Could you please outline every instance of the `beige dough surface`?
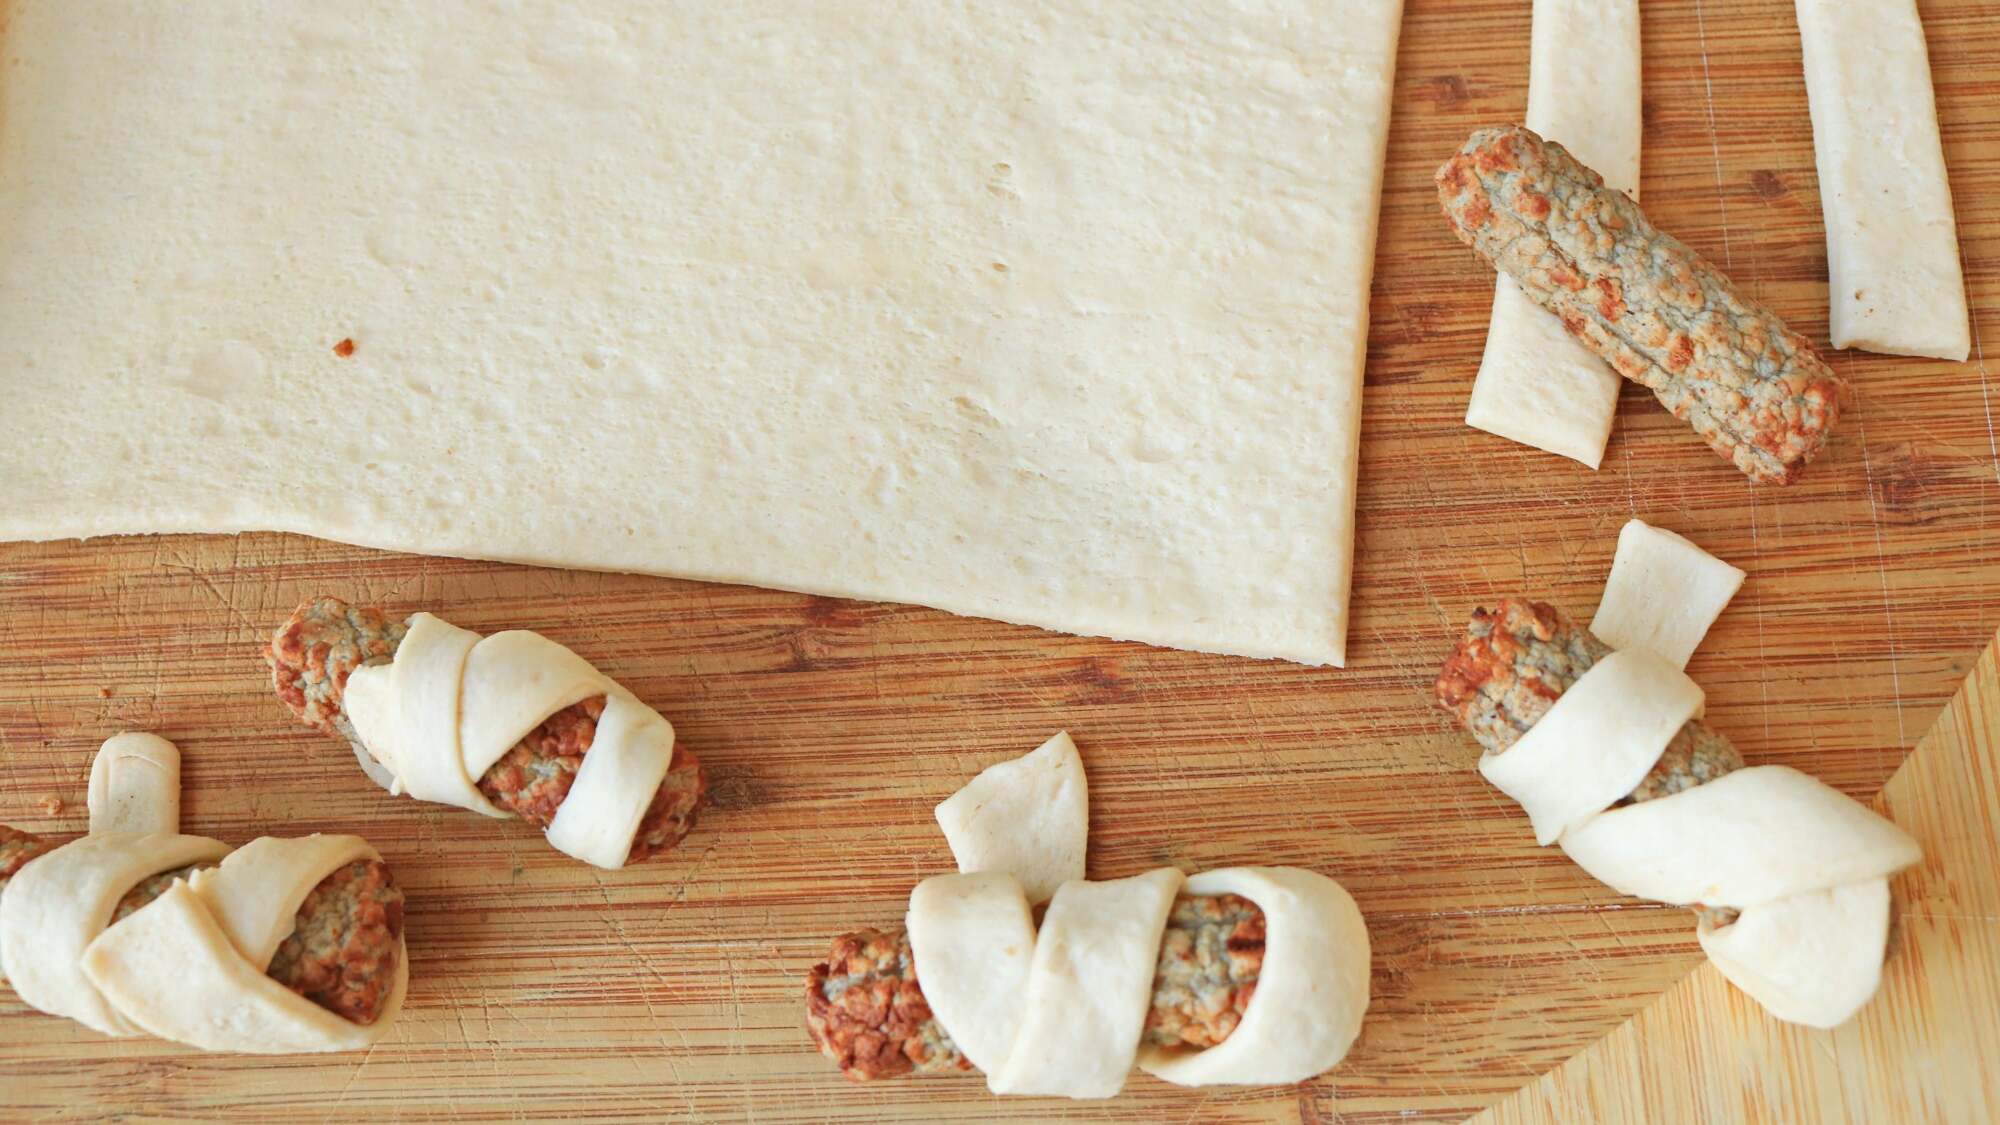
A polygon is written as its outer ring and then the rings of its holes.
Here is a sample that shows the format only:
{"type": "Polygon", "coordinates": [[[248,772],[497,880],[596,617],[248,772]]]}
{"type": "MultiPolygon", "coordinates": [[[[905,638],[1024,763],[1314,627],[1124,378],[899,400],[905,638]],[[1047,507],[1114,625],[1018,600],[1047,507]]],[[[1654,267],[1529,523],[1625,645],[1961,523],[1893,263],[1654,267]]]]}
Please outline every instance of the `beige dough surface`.
{"type": "Polygon", "coordinates": [[[1240,8],[1183,0],[961,5],[760,0],[740,4],[523,1],[501,19],[473,0],[323,6],[26,0],[12,5],[0,85],[0,412],[29,440],[0,443],[0,539],[271,528],[414,552],[678,575],[924,605],[1081,633],[1323,664],[1344,660],[1362,379],[1377,208],[1401,4],[1395,0],[1289,0],[1240,8]]]}

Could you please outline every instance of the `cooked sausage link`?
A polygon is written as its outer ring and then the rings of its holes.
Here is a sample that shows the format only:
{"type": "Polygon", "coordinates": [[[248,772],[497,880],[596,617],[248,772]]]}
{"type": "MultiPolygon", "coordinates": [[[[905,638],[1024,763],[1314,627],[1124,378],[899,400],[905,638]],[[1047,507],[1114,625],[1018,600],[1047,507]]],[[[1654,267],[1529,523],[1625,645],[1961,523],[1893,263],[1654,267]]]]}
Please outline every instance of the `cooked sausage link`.
{"type": "Polygon", "coordinates": [[[1458,237],[1560,319],[1565,328],[1624,377],[1650,388],[1661,402],[1753,480],[1790,484],[1822,448],[1839,414],[1846,387],[1803,337],[1787,328],[1776,315],[1742,295],[1720,271],[1676,239],[1656,229],[1632,199],[1612,189],[1565,150],[1522,126],[1480,129],[1436,174],[1440,202],[1458,237]]]}

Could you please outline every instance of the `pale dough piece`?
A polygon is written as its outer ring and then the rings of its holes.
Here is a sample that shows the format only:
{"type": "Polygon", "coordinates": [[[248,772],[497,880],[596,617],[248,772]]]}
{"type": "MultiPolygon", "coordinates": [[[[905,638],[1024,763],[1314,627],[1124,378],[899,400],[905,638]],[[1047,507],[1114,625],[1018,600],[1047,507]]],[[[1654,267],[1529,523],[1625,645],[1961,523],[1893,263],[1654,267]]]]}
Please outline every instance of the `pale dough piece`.
{"type": "Polygon", "coordinates": [[[480,640],[479,634],[459,628],[425,612],[411,616],[408,631],[391,664],[358,667],[349,675],[342,706],[358,736],[392,778],[389,791],[423,800],[449,804],[495,817],[510,815],[487,801],[467,769],[461,743],[464,674],[469,654],[480,640]]]}
{"type": "Polygon", "coordinates": [[[1148,1045],[1139,1056],[1141,1069],[1179,1085],[1277,1085],[1303,1081],[1338,1065],[1358,1035],[1369,1000],[1370,945],[1365,923],[1351,896],[1337,882],[1315,873],[1288,867],[1240,867],[1213,870],[1189,877],[1181,893],[1193,895],[1237,894],[1252,901],[1264,912],[1266,932],[1264,957],[1254,994],[1238,1025],[1222,1043],[1202,1050],[1170,1050],[1148,1045]]]}
{"type": "Polygon", "coordinates": [[[1132,1068],[1150,1004],[1152,979],[1167,918],[1184,876],[1175,868],[1161,868],[1139,876],[1104,882],[1070,882],[1059,889],[1047,908],[1037,939],[1025,995],[1021,1028],[1003,1066],[988,1075],[989,1089],[998,1094],[1038,1094],[1090,1099],[1116,1096],[1132,1068]]]}
{"type": "Polygon", "coordinates": [[[407,988],[407,955],[398,957],[391,993],[375,1023],[364,1026],[343,1019],[264,975],[265,966],[245,959],[197,893],[179,881],[160,897],[95,940],[82,957],[82,969],[127,1018],[148,1033],[208,1050],[268,1054],[357,1050],[375,1043],[393,1023],[407,988]]]}
{"type": "Polygon", "coordinates": [[[1036,937],[1029,901],[1019,881],[1003,871],[939,876],[924,880],[912,891],[906,922],[913,960],[927,1005],[965,1057],[983,1073],[994,1074],[1002,1067],[1015,1042],[1023,1017],[1036,937]]]}
{"type": "Polygon", "coordinates": [[[116,833],[84,836],[24,864],[0,894],[0,963],[20,1000],[44,1012],[68,1017],[107,1035],[131,1035],[139,1032],[85,975],[80,961],[85,950],[106,929],[118,901],[139,882],[156,873],[192,864],[219,861],[230,849],[220,841],[194,835],[116,833]]]}
{"type": "Polygon", "coordinates": [[[1831,344],[1836,347],[1964,361],[1970,350],[1970,327],[1951,197],[1937,119],[1924,32],[1915,0],[1796,0],[1828,251],[1831,344]]]}
{"type": "Polygon", "coordinates": [[[934,813],[962,872],[1009,871],[1019,879],[1032,902],[1046,902],[1063,883],[1084,878],[1088,828],[1088,786],[1079,754],[1068,732],[1059,732],[1029,754],[988,767],[936,808],[934,813]]]}
{"type": "Polygon", "coordinates": [[[308,837],[287,839],[264,837],[252,841],[228,855],[217,868],[196,873],[188,883],[242,957],[263,971],[285,938],[292,932],[297,912],[310,892],[325,876],[354,861],[382,859],[378,852],[361,837],[317,834],[308,837]]]}
{"type": "Polygon", "coordinates": [[[1631,519],[1621,529],[1611,570],[1590,631],[1613,649],[1644,649],[1654,653],[1682,669],[1746,578],[1742,570],[1711,555],[1683,536],[1631,519]]]}
{"type": "Polygon", "coordinates": [[[1592,666],[1517,742],[1500,754],[1485,753],[1478,768],[1491,783],[1521,804],[1531,819],[1538,844],[1547,846],[1629,794],[1646,776],[1683,724],[1703,713],[1704,693],[1694,682],[1661,657],[1644,650],[1614,651],[1592,666]]]}
{"type": "Polygon", "coordinates": [[[0,414],[22,438],[0,444],[0,539],[274,528],[398,550],[681,576],[913,603],[1055,629],[1318,664],[1344,661],[1369,295],[1401,9],[1400,0],[1287,0],[1241,7],[1193,0],[944,4],[921,0],[850,4],[520,0],[501,19],[481,0],[346,6],[69,0],[11,6],[0,114],[0,414]]]}
{"type": "Polygon", "coordinates": [[[1887,879],[1879,877],[1778,900],[1744,910],[1734,922],[1717,930],[1704,924],[1698,932],[1700,943],[1721,973],[1780,1019],[1823,1029],[1839,1026],[1866,1004],[1878,988],[1886,952],[1891,903],[1887,879]]]}
{"type": "Polygon", "coordinates": [[[671,765],[675,733],[668,721],[621,689],[608,697],[606,708],[598,721],[591,751],[586,754],[570,789],[545,833],[549,843],[560,851],[599,867],[613,869],[623,867],[641,822],[671,765]]]}
{"type": "MultiPolygon", "coordinates": [[[[1641,65],[1639,0],[1534,0],[1526,126],[1568,148],[1578,159],[1604,176],[1608,186],[1638,197],[1641,125],[1641,65]]],[[[1598,467],[1614,421],[1620,380],[1600,358],[1569,336],[1555,316],[1533,304],[1510,278],[1498,277],[1484,356],[1471,393],[1465,422],[1475,428],[1598,467]]]]}
{"type": "Polygon", "coordinates": [[[180,753],[172,742],[151,733],[127,732],[107,738],[92,762],[87,793],[90,833],[177,833],[180,825],[180,753]]]}
{"type": "Polygon", "coordinates": [[[1592,876],[1624,893],[1661,902],[1747,908],[1791,896],[1885,876],[1921,860],[1918,844],[1895,824],[1829,786],[1789,767],[1769,765],[1742,769],[1673,795],[1613,809],[1570,829],[1561,840],[1564,850],[1592,876]]]}
{"type": "Polygon", "coordinates": [[[671,723],[569,649],[536,633],[514,630],[483,637],[422,612],[411,616],[408,632],[391,663],[357,668],[349,676],[343,705],[356,734],[391,777],[389,790],[501,817],[512,815],[487,801],[476,782],[504,753],[555,712],[599,694],[607,698],[589,749],[546,834],[552,847],[608,870],[623,867],[644,814],[672,763],[675,735],[671,723]]]}

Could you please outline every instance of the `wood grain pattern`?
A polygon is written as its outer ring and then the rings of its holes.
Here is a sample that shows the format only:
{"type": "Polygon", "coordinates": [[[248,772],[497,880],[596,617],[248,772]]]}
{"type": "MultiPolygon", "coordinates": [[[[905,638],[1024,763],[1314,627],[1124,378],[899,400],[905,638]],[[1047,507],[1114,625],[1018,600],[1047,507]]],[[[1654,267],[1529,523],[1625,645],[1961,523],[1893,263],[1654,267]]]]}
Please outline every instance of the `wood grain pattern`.
{"type": "MultiPolygon", "coordinates": [[[[96,742],[117,729],[155,729],[183,745],[189,827],[237,841],[268,830],[360,832],[381,848],[410,890],[411,1006],[398,1032],[367,1056],[272,1060],[203,1057],[151,1042],[108,1042],[0,996],[0,1100],[26,1113],[82,1118],[124,1112],[260,1119],[371,1115],[881,1121],[1067,1116],[1121,1121],[1461,1119],[1571,1058],[1682,977],[1698,958],[1688,914],[1621,899],[1533,844],[1517,811],[1474,773],[1475,750],[1430,703],[1429,681],[1474,604],[1529,591],[1585,616],[1595,604],[1620,523],[1634,513],[1691,536],[1751,575],[1690,671],[1710,692],[1710,718],[1756,761],[1796,764],[1859,796],[1875,793],[1954,689],[2000,616],[2000,389],[1984,365],[1838,354],[1860,396],[1826,455],[1789,491],[1755,487],[1631,387],[1600,473],[1467,429],[1461,422],[1493,283],[1437,216],[1430,172],[1475,126],[1522,115],[1530,6],[1516,1],[1409,0],[1401,53],[1369,353],[1351,668],[1335,672],[1078,639],[920,610],[702,584],[392,555],[283,535],[148,538],[0,547],[0,822],[57,834],[81,830],[85,771],[96,742]],[[975,1078],[852,1086],[813,1054],[801,1027],[802,974],[837,932],[898,920],[910,885],[950,863],[928,810],[968,775],[1065,727],[1082,746],[1094,796],[1093,874],[1120,876],[1160,863],[1282,862],[1331,873],[1352,889],[1373,927],[1375,1004],[1357,1051],[1337,1073],[1296,1088],[1190,1093],[1136,1075],[1122,1100],[1104,1105],[991,1101],[975,1078]],[[565,861],[522,827],[383,797],[359,775],[345,749],[290,724],[268,692],[255,649],[298,600],[317,592],[439,613],[470,628],[535,627],[572,646],[660,708],[714,771],[717,801],[681,853],[617,874],[565,861]],[[69,802],[57,817],[37,809],[44,794],[69,802]]],[[[1645,6],[1647,210],[1815,340],[1825,340],[1824,252],[1798,46],[1789,0],[1652,0],[1645,6]]],[[[1976,330],[2000,326],[2000,27],[1982,0],[1925,2],[1976,330]]]]}
{"type": "Polygon", "coordinates": [[[1983,1122],[2000,1114],[2000,912],[2000,637],[1995,640],[1946,711],[1881,792],[1875,806],[1917,836],[1926,861],[1893,880],[1898,920],[1880,994],[1855,1020],[1831,1032],[1818,1031],[1772,1021],[1705,963],[1626,1025],[1478,1118],[1493,1125],[1668,1121],[1892,1121],[1983,1122]]]}

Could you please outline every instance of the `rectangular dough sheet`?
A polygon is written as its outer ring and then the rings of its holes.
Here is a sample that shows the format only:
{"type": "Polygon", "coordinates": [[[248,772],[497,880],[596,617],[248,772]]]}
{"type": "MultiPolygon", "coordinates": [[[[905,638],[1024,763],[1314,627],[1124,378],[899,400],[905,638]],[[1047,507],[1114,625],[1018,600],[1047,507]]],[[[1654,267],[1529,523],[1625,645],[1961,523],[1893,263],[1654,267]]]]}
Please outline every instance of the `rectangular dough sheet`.
{"type": "Polygon", "coordinates": [[[1062,630],[1312,663],[1343,661],[1370,277],[1400,9],[1397,0],[1013,2],[608,2],[279,4],[15,0],[0,75],[0,408],[17,438],[0,445],[0,539],[275,528],[398,550],[711,579],[929,606],[1062,630]]]}
{"type": "MultiPolygon", "coordinates": [[[[1608,185],[1638,197],[1641,135],[1641,62],[1638,0],[1534,0],[1527,127],[1567,147],[1578,159],[1604,176],[1608,185]]],[[[1485,349],[1468,404],[1467,425],[1598,468],[1613,425],[1621,380],[1603,361],[1568,334],[1554,315],[1534,304],[1509,277],[1498,277],[1485,349]]]]}
{"type": "Polygon", "coordinates": [[[1830,337],[1834,347],[1963,361],[1970,351],[1970,324],[1923,28],[1915,0],[1796,0],[1828,251],[1830,337]]]}

